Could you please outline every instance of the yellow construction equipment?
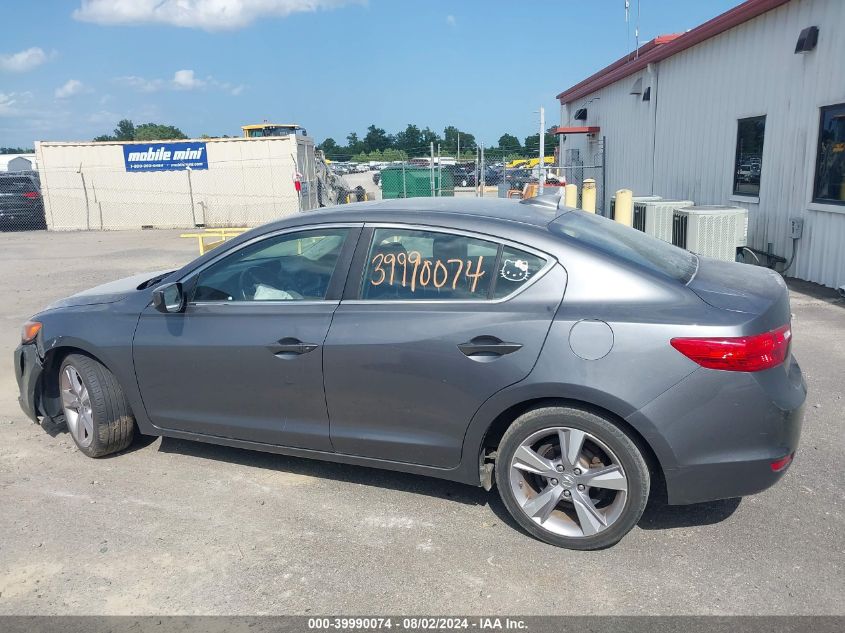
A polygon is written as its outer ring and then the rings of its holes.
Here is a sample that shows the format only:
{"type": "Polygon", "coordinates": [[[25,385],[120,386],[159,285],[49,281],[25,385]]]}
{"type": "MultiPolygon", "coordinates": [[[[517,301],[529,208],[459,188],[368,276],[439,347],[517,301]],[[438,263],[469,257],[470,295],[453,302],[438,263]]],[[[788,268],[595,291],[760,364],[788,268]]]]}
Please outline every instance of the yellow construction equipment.
{"type": "Polygon", "coordinates": [[[280,124],[270,123],[266,122],[259,124],[245,125],[241,127],[244,138],[276,137],[300,134],[306,136],[306,130],[297,124],[280,124]]]}

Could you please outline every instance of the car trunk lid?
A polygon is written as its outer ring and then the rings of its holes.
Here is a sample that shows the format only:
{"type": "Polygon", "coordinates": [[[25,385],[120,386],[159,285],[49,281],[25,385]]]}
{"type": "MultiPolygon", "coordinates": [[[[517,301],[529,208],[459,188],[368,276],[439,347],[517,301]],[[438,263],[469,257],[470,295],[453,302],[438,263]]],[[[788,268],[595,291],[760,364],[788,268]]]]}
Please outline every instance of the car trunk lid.
{"type": "Polygon", "coordinates": [[[751,265],[720,261],[700,256],[698,269],[688,286],[698,297],[711,306],[733,312],[747,314],[754,317],[755,324],[762,328],[774,329],[790,322],[789,294],[785,283],[781,275],[770,269],[751,265]]]}

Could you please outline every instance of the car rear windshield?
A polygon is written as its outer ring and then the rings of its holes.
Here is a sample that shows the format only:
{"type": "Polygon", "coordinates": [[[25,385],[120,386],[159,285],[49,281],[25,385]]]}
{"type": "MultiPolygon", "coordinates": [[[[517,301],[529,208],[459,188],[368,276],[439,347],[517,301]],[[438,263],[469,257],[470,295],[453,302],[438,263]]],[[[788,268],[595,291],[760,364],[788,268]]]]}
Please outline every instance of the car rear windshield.
{"type": "Polygon", "coordinates": [[[623,260],[643,267],[649,270],[669,277],[686,284],[691,280],[697,268],[698,262],[697,257],[690,252],[636,230],[595,214],[573,211],[559,217],[548,226],[552,233],[570,238],[623,260]]]}
{"type": "Polygon", "coordinates": [[[25,176],[2,176],[0,179],[0,191],[9,193],[26,192],[32,192],[37,190],[32,179],[25,176]]]}

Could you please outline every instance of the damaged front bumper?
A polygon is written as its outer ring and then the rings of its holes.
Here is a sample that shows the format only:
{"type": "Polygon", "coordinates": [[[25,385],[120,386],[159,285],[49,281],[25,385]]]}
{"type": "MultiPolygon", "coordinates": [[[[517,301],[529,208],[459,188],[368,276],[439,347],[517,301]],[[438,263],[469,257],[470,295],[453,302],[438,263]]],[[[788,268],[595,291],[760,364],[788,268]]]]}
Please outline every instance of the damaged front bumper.
{"type": "Polygon", "coordinates": [[[19,402],[22,409],[33,421],[38,422],[38,400],[39,384],[43,371],[43,364],[36,345],[32,343],[19,345],[14,353],[15,374],[19,390],[19,402]]]}

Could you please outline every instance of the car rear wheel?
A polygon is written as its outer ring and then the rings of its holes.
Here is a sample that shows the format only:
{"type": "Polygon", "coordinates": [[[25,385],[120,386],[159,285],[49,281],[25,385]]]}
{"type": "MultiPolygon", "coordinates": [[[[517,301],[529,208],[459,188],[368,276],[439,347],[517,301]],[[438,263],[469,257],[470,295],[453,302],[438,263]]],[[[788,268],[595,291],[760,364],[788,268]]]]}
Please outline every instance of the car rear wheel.
{"type": "Polygon", "coordinates": [[[610,421],[593,413],[569,407],[550,407],[532,410],[518,418],[508,429],[500,442],[496,464],[496,481],[500,496],[513,518],[532,535],[550,544],[571,549],[586,550],[599,549],[615,544],[636,525],[643,513],[649,496],[650,479],[647,464],[635,443],[619,428],[610,421]]]}
{"type": "Polygon", "coordinates": [[[59,385],[64,417],[69,432],[80,451],[90,457],[99,457],[125,449],[131,443],[134,433],[134,418],[122,390],[113,374],[103,365],[90,357],[78,354],[71,354],[62,363],[59,374],[59,385]]]}

